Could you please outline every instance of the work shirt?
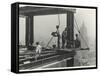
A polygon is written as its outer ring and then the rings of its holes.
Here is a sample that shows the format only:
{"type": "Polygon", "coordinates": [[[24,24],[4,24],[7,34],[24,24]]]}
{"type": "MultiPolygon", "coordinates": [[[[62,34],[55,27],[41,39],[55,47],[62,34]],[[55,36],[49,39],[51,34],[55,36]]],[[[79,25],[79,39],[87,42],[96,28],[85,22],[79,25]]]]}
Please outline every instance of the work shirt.
{"type": "Polygon", "coordinates": [[[81,43],[79,38],[77,37],[75,41],[75,48],[77,48],[81,47],[81,43]]]}
{"type": "Polygon", "coordinates": [[[67,31],[63,31],[62,35],[62,39],[67,39],[67,31]]]}
{"type": "Polygon", "coordinates": [[[36,53],[41,53],[42,49],[42,46],[41,45],[37,45],[36,49],[36,53]]]}

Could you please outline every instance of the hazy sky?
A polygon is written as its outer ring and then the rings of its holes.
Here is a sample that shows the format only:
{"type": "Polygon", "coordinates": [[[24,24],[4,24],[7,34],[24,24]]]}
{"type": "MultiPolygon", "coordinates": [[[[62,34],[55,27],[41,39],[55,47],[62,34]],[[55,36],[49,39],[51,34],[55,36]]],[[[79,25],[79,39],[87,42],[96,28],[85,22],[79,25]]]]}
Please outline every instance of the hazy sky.
{"type": "MultiPolygon", "coordinates": [[[[40,41],[42,45],[44,44],[45,46],[51,37],[51,32],[57,31],[56,30],[56,26],[58,23],[58,15],[46,15],[44,16],[35,16],[34,19],[34,23],[35,21],[34,26],[34,35],[35,41],[40,41]]],[[[95,11],[96,13],[95,9],[90,9],[76,8],[76,13],[74,15],[76,20],[79,27],[80,29],[83,25],[84,26],[86,31],[85,32],[87,31],[87,33],[86,33],[88,37],[89,41],[90,39],[89,43],[90,43],[92,39],[94,41],[95,39],[95,35],[96,21],[95,22],[96,18],[96,14],[95,11]]],[[[25,45],[25,17],[20,17],[19,20],[20,20],[19,23],[19,27],[20,35],[19,33],[20,41],[23,45],[24,43],[25,45]]],[[[60,33],[62,33],[62,32],[66,26],[67,21],[66,19],[67,15],[65,14],[60,14],[60,33]]],[[[56,43],[56,39],[57,38],[53,39],[52,43],[56,43]]],[[[75,28],[75,33],[77,33],[77,32],[75,28]]],[[[94,42],[92,43],[94,44],[94,42]]]]}

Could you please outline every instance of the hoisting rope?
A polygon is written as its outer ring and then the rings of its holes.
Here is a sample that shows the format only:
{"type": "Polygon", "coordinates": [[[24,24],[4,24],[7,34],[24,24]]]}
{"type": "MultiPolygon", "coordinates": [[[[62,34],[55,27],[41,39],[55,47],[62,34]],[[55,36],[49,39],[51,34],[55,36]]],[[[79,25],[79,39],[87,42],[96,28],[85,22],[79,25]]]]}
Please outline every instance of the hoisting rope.
{"type": "Polygon", "coordinates": [[[60,14],[58,14],[58,24],[60,27],[60,14]]]}
{"type": "MultiPolygon", "coordinates": [[[[60,14],[58,13],[57,17],[58,15],[58,26],[60,26],[60,14]]],[[[52,40],[53,39],[53,35],[48,42],[46,46],[47,48],[48,46],[52,40]]]]}
{"type": "Polygon", "coordinates": [[[75,22],[77,27],[75,27],[78,32],[85,42],[85,43],[87,47],[88,48],[89,48],[88,44],[81,33],[78,26],[77,22],[75,17],[74,16],[74,20],[75,22]]]}

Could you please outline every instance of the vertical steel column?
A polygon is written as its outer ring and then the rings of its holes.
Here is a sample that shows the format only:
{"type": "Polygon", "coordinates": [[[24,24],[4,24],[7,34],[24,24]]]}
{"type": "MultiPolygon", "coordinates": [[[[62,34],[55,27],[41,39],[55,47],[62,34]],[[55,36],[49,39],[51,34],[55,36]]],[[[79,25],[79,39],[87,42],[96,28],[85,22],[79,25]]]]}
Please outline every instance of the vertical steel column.
{"type": "MultiPolygon", "coordinates": [[[[67,48],[73,48],[74,42],[74,13],[72,12],[68,12],[67,15],[67,29],[68,27],[67,34],[67,48]]],[[[74,57],[71,58],[73,59],[68,60],[67,63],[67,67],[70,67],[74,66],[74,57]]]]}
{"type": "Polygon", "coordinates": [[[72,12],[68,12],[67,15],[67,29],[68,27],[67,36],[67,48],[72,48],[73,47],[74,37],[74,13],[72,12]]]}
{"type": "Polygon", "coordinates": [[[33,27],[34,25],[33,26],[33,22],[34,24],[33,19],[34,21],[33,16],[30,15],[29,18],[29,37],[30,35],[29,39],[29,43],[32,47],[33,41],[33,27]]]}
{"type": "Polygon", "coordinates": [[[32,46],[33,42],[33,22],[34,24],[33,20],[33,16],[29,15],[26,17],[26,45],[29,50],[30,47],[28,46],[32,46]]]}
{"type": "Polygon", "coordinates": [[[25,39],[26,47],[30,46],[29,45],[29,18],[30,17],[26,16],[26,35],[25,39]]]}

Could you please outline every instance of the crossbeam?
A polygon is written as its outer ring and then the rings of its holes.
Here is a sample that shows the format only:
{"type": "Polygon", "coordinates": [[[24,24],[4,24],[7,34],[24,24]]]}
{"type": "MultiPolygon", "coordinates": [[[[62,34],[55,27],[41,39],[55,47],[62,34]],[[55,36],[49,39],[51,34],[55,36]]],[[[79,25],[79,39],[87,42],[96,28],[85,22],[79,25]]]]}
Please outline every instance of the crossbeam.
{"type": "Polygon", "coordinates": [[[25,7],[20,7],[19,10],[19,15],[32,15],[36,16],[41,15],[46,15],[59,14],[64,14],[68,12],[72,12],[75,13],[77,11],[74,9],[69,8],[71,9],[68,8],[58,8],[44,7],[35,7],[31,6],[27,6],[25,7]]]}

